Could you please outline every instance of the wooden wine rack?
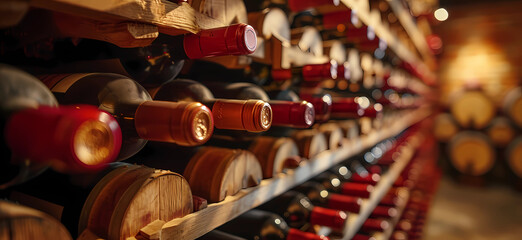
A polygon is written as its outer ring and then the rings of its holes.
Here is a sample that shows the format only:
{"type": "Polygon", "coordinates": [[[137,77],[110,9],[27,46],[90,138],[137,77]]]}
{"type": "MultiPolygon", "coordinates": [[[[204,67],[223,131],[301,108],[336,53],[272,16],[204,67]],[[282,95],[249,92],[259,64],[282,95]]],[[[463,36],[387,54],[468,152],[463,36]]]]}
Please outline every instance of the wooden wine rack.
{"type": "MultiPolygon", "coordinates": [[[[296,169],[262,181],[259,186],[242,190],[233,196],[229,196],[222,202],[210,204],[204,209],[181,218],[174,219],[161,226],[156,226],[155,232],[151,235],[157,236],[161,239],[195,239],[245,212],[260,205],[302,183],[324,171],[372,146],[385,139],[396,135],[406,128],[428,116],[431,111],[427,108],[421,108],[401,116],[401,121],[394,121],[393,125],[373,132],[367,136],[363,136],[358,139],[349,140],[345,139],[343,147],[333,151],[329,150],[321,153],[314,159],[307,160],[296,169]]],[[[359,214],[349,214],[347,220],[343,239],[351,239],[359,229],[370,214],[390,188],[401,172],[413,156],[415,145],[403,149],[399,158],[381,178],[369,199],[363,200],[359,214]]]]}
{"type": "MultiPolygon", "coordinates": [[[[377,36],[386,41],[389,47],[403,60],[415,65],[415,66],[421,74],[425,76],[423,80],[426,84],[430,85],[434,84],[436,79],[435,75],[427,65],[423,62],[421,58],[407,48],[390,31],[382,22],[378,13],[379,12],[370,11],[368,0],[340,0],[344,5],[356,12],[359,19],[365,24],[373,27],[377,36]]],[[[419,51],[427,61],[432,61],[433,56],[431,55],[423,37],[412,21],[411,17],[397,0],[391,0],[390,5],[399,18],[402,24],[412,39],[419,51]],[[420,42],[424,40],[424,44],[420,42]]]]}
{"type": "Polygon", "coordinates": [[[407,205],[410,195],[410,191],[406,188],[402,187],[397,190],[399,193],[400,191],[401,201],[396,207],[397,211],[397,215],[390,220],[390,227],[385,230],[384,232],[375,234],[374,236],[376,240],[385,240],[390,238],[393,233],[395,229],[395,227],[399,221],[407,205]]]}
{"type": "MultiPolygon", "coordinates": [[[[356,139],[344,140],[342,148],[323,152],[313,159],[307,160],[297,168],[262,181],[259,186],[245,189],[221,202],[210,204],[204,209],[181,218],[177,218],[165,223],[156,221],[143,228],[140,237],[152,239],[195,239],[249,210],[258,206],[302,183],[348,158],[353,156],[385,139],[396,135],[406,128],[430,115],[431,111],[425,106],[401,116],[399,121],[394,121],[391,125],[356,139]]],[[[105,0],[101,1],[57,0],[34,0],[28,1],[10,0],[7,2],[19,4],[21,12],[28,10],[23,5],[40,8],[92,20],[96,23],[102,19],[104,24],[114,24],[113,30],[122,29],[127,36],[130,31],[132,37],[150,39],[143,42],[136,42],[136,47],[150,43],[160,33],[175,35],[198,32],[202,29],[209,29],[223,26],[227,24],[196,11],[187,3],[178,4],[165,0],[105,0]]],[[[387,42],[388,46],[403,60],[414,65],[425,77],[424,82],[431,85],[436,77],[424,61],[432,61],[428,48],[422,36],[398,1],[391,0],[390,5],[397,15],[421,54],[422,58],[412,52],[382,23],[379,14],[370,13],[368,0],[341,0],[344,6],[356,11],[359,19],[365,24],[374,28],[377,35],[387,42]]],[[[369,199],[364,199],[359,214],[349,213],[342,239],[351,239],[356,233],[392,185],[414,154],[415,146],[410,145],[402,150],[400,157],[382,177],[376,186],[369,199]]],[[[387,239],[391,232],[382,233],[382,239],[387,239]]],[[[17,21],[11,21],[11,26],[15,25],[17,21]]],[[[81,239],[91,239],[88,235],[81,239]]]]}

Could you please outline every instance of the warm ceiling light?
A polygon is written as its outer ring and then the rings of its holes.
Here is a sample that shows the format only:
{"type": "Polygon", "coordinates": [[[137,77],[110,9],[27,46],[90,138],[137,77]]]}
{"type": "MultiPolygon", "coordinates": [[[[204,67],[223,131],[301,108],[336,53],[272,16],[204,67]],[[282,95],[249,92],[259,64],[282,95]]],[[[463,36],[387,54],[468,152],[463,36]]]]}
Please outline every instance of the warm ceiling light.
{"type": "Polygon", "coordinates": [[[449,16],[449,15],[446,9],[442,8],[437,9],[434,13],[434,16],[437,20],[442,22],[443,21],[447,20],[449,16]]]}

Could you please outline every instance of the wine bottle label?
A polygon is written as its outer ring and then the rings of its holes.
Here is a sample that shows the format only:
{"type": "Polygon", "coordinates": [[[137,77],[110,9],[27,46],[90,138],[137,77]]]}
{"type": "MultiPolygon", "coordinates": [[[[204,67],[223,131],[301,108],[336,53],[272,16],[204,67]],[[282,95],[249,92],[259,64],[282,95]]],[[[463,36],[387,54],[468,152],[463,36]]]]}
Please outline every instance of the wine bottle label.
{"type": "Polygon", "coordinates": [[[57,74],[45,75],[40,77],[41,81],[51,89],[51,91],[60,93],[64,93],[77,81],[87,76],[95,74],[96,73],[77,73],[75,74],[57,74]]]}

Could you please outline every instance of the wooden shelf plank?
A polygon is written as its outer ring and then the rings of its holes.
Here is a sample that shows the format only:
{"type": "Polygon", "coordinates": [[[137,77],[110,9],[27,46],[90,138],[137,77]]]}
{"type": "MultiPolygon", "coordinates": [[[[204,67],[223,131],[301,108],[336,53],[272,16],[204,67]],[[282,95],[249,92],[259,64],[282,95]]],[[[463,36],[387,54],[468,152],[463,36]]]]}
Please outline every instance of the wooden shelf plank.
{"type": "Polygon", "coordinates": [[[112,22],[139,22],[152,24],[158,26],[160,32],[172,35],[177,35],[189,32],[196,33],[203,29],[207,29],[225,26],[225,24],[215,19],[209,17],[196,11],[187,3],[178,4],[165,0],[31,0],[29,5],[36,7],[97,20],[103,19],[103,21],[112,22]]]}
{"type": "MultiPolygon", "coordinates": [[[[326,151],[320,154],[314,159],[305,162],[298,168],[278,175],[270,179],[263,180],[259,186],[243,190],[233,196],[229,196],[222,202],[211,204],[205,209],[188,215],[182,218],[174,219],[166,223],[161,230],[161,239],[194,239],[201,236],[237,216],[268,201],[277,195],[281,194],[315,176],[333,166],[387,138],[394,136],[407,127],[419,121],[424,118],[429,114],[429,110],[425,109],[418,109],[407,114],[401,117],[401,121],[397,121],[390,127],[373,132],[367,136],[356,139],[350,141],[345,139],[344,147],[334,151],[326,151]]],[[[407,160],[397,162],[385,176],[384,179],[376,188],[377,192],[373,194],[371,200],[363,204],[363,210],[369,213],[370,209],[373,209],[377,203],[383,196],[394,180],[407,162],[407,160]]],[[[362,221],[363,214],[356,220],[350,220],[349,229],[353,228],[352,224],[358,224],[358,221],[362,221]]]]}
{"type": "Polygon", "coordinates": [[[349,214],[345,227],[345,231],[342,239],[345,240],[351,239],[359,230],[368,217],[391,187],[402,171],[412,158],[415,152],[416,146],[412,145],[408,145],[408,147],[403,148],[399,157],[396,161],[386,173],[381,176],[381,178],[375,187],[373,192],[371,194],[369,199],[365,199],[361,205],[361,209],[359,214],[349,214]]]}
{"type": "Polygon", "coordinates": [[[401,24],[404,28],[408,34],[421,55],[428,65],[435,60],[433,54],[429,48],[425,38],[421,32],[413,21],[411,14],[403,7],[402,3],[398,0],[390,0],[389,4],[394,12],[398,18],[401,24]]]}
{"type": "Polygon", "coordinates": [[[396,205],[397,212],[397,216],[393,218],[389,221],[390,225],[390,227],[380,234],[376,235],[376,240],[388,240],[392,235],[395,230],[395,227],[399,221],[405,209],[408,202],[410,196],[410,192],[407,188],[403,187],[402,187],[397,190],[402,192],[401,196],[403,197],[400,202],[397,207],[396,205]]]}

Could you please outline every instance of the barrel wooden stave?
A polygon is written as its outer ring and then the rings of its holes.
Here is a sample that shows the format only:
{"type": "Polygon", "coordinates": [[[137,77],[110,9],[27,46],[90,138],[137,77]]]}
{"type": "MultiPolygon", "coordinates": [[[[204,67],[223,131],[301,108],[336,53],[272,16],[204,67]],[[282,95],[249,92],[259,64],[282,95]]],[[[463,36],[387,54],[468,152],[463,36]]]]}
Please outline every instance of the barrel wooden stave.
{"type": "Polygon", "coordinates": [[[67,240],[72,239],[71,236],[65,227],[56,219],[44,213],[34,209],[6,201],[0,201],[0,240],[15,240],[36,239],[49,240],[60,239],[67,240]]]}

